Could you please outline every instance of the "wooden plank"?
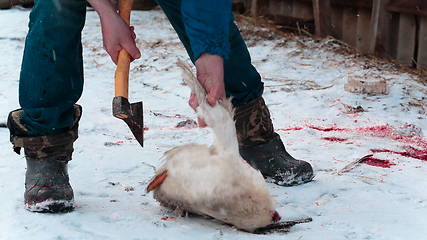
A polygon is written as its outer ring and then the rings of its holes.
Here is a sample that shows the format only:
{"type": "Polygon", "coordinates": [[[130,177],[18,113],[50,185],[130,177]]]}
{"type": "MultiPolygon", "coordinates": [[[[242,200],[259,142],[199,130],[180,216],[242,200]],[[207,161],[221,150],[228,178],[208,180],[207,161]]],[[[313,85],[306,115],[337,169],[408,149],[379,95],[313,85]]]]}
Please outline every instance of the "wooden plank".
{"type": "Polygon", "coordinates": [[[332,36],[337,39],[342,39],[343,33],[343,8],[334,6],[331,6],[331,36],[332,36]]]}
{"type": "Polygon", "coordinates": [[[293,2],[288,0],[276,0],[274,1],[278,1],[280,5],[280,13],[283,15],[288,16],[292,16],[292,12],[293,2]]]}
{"type": "MultiPolygon", "coordinates": [[[[274,15],[284,15],[282,10],[283,6],[283,1],[277,0],[270,0],[269,5],[269,9],[268,13],[274,15]]],[[[284,16],[288,16],[290,15],[286,15],[284,16]]]]}
{"type": "Polygon", "coordinates": [[[302,16],[303,19],[306,20],[312,19],[314,18],[313,11],[313,6],[311,0],[310,3],[303,3],[302,16]]]}
{"type": "Polygon", "coordinates": [[[391,0],[374,0],[373,5],[371,20],[370,29],[370,40],[369,52],[379,57],[383,57],[387,55],[387,37],[388,33],[389,13],[384,10],[384,6],[391,0]]]}
{"type": "Polygon", "coordinates": [[[343,15],[343,25],[342,40],[350,45],[355,47],[356,46],[357,28],[357,9],[353,8],[344,8],[343,15]]]}
{"type": "Polygon", "coordinates": [[[416,33],[416,27],[415,16],[410,14],[400,13],[399,24],[399,30],[397,50],[397,55],[396,59],[399,63],[412,66],[413,62],[412,57],[413,59],[415,49],[416,33]]]}
{"type": "Polygon", "coordinates": [[[345,7],[366,8],[369,9],[373,6],[372,5],[373,0],[331,0],[331,4],[333,5],[345,7]]]}
{"type": "MultiPolygon", "coordinates": [[[[351,8],[364,8],[371,9],[373,0],[330,0],[331,7],[332,6],[344,7],[351,8]]],[[[296,1],[305,2],[310,2],[313,0],[298,0],[296,1]]]]}
{"type": "Polygon", "coordinates": [[[398,28],[399,30],[399,22],[400,14],[398,13],[389,13],[388,33],[387,42],[387,53],[392,57],[390,58],[396,59],[397,57],[397,52],[399,33],[398,28]]]}
{"type": "Polygon", "coordinates": [[[291,16],[295,18],[302,18],[302,16],[304,4],[303,2],[295,1],[294,0],[292,10],[292,14],[291,16]]]}
{"type": "Polygon", "coordinates": [[[270,0],[270,2],[273,1],[277,2],[276,6],[278,6],[278,9],[276,9],[280,11],[279,15],[280,14],[285,16],[294,17],[294,5],[295,1],[291,0],[270,0]]]}
{"type": "Polygon", "coordinates": [[[240,2],[234,1],[232,3],[232,11],[233,13],[244,14],[246,11],[247,4],[246,6],[244,2],[240,2]]]}
{"type": "Polygon", "coordinates": [[[369,31],[371,23],[371,11],[367,9],[358,9],[357,28],[357,35],[356,48],[363,52],[367,52],[369,51],[370,43],[370,31],[369,31]]]}
{"type": "Polygon", "coordinates": [[[251,6],[252,0],[232,0],[232,12],[242,14],[249,13],[251,6]]]}
{"type": "Polygon", "coordinates": [[[392,0],[386,5],[385,6],[385,10],[393,12],[397,12],[416,15],[427,16],[427,1],[423,0],[392,0]]]}
{"type": "Polygon", "coordinates": [[[313,8],[315,23],[316,32],[316,36],[323,38],[328,36],[329,34],[330,36],[331,28],[331,9],[330,0],[313,0],[313,8]]]}
{"type": "Polygon", "coordinates": [[[419,19],[419,31],[418,46],[418,50],[417,63],[418,63],[417,67],[423,69],[427,69],[427,17],[422,15],[419,19]]]}
{"type": "Polygon", "coordinates": [[[240,1],[244,4],[245,10],[245,12],[250,13],[251,9],[252,1],[254,0],[238,0],[240,1]]]}
{"type": "Polygon", "coordinates": [[[269,0],[252,0],[250,9],[251,15],[251,16],[255,17],[266,14],[268,11],[268,7],[267,2],[269,0]]]}

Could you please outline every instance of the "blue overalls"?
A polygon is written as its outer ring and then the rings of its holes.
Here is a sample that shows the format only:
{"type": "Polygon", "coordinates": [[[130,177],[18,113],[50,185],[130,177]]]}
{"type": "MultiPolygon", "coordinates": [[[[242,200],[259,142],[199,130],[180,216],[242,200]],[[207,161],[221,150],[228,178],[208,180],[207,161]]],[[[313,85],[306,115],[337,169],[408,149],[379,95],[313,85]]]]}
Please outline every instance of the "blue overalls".
{"type": "MultiPolygon", "coordinates": [[[[28,134],[32,136],[48,135],[59,133],[73,124],[74,114],[73,106],[81,96],[83,88],[83,60],[82,55],[81,32],[84,26],[86,13],[86,0],[35,0],[35,5],[30,15],[29,31],[26,39],[19,86],[19,101],[24,113],[21,120],[29,130],[28,134]]],[[[237,27],[233,22],[234,17],[231,11],[231,0],[212,1],[202,0],[156,0],[164,12],[177,33],[193,63],[204,52],[220,55],[224,58],[224,76],[225,88],[227,97],[233,96],[233,103],[235,107],[242,105],[256,98],[261,94],[262,84],[260,75],[251,63],[250,55],[237,27]]]]}

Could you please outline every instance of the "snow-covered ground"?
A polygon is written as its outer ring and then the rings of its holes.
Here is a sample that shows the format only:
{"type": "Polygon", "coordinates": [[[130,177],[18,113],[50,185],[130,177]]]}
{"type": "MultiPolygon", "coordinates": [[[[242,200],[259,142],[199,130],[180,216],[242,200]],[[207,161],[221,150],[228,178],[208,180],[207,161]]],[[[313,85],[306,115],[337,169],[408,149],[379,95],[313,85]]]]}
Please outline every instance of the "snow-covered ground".
{"type": "MultiPolygon", "coordinates": [[[[0,128],[0,201],[2,205],[0,239],[285,239],[425,239],[427,235],[427,143],[422,133],[426,127],[426,86],[418,81],[416,76],[394,70],[386,64],[380,65],[352,54],[338,53],[340,46],[331,40],[321,41],[301,37],[279,38],[272,40],[250,40],[250,51],[255,65],[265,80],[265,99],[270,108],[276,130],[281,136],[289,152],[296,157],[310,162],[318,173],[313,181],[302,186],[283,187],[267,183],[278,205],[294,209],[313,218],[312,222],[292,226],[287,233],[275,233],[267,235],[255,235],[237,230],[216,221],[197,218],[174,218],[171,210],[160,206],[145,189],[156,167],[160,166],[163,152],[173,147],[188,143],[212,143],[212,132],[207,128],[175,127],[179,123],[196,116],[187,103],[190,89],[182,84],[181,71],[175,64],[177,57],[189,61],[185,51],[161,10],[146,11],[133,11],[131,21],[136,30],[138,46],[143,56],[131,65],[130,82],[130,102],[143,101],[144,106],[145,140],[143,149],[138,145],[124,122],[111,115],[111,102],[114,95],[114,76],[115,66],[103,49],[99,19],[95,12],[89,10],[83,36],[85,67],[85,90],[79,102],[84,108],[73,159],[69,165],[71,184],[75,192],[76,211],[65,214],[40,214],[27,212],[23,206],[25,163],[24,155],[17,155],[12,151],[7,128],[0,128]],[[387,81],[388,95],[372,95],[351,93],[344,90],[348,77],[362,77],[383,76],[387,81]],[[370,154],[362,163],[346,166],[370,154]],[[133,187],[127,192],[122,185],[133,187]]],[[[5,123],[8,113],[19,107],[17,94],[20,65],[27,27],[29,10],[0,10],[0,123],[5,123]]]]}

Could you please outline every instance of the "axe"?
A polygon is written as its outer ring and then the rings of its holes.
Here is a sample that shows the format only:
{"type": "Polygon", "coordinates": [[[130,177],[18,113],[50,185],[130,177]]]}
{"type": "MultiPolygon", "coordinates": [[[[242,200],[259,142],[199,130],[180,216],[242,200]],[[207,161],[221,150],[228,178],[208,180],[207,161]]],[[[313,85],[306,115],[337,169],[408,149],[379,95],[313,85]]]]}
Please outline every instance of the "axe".
{"type": "MultiPolygon", "coordinates": [[[[130,56],[126,50],[122,49],[119,53],[117,67],[115,73],[115,96],[112,103],[113,116],[121,119],[125,121],[128,126],[138,142],[143,146],[143,110],[142,101],[130,104],[128,100],[129,76],[130,60],[130,56]]],[[[134,0],[120,0],[119,5],[119,13],[121,17],[125,20],[128,25],[130,25],[130,14],[132,6],[134,0]]]]}

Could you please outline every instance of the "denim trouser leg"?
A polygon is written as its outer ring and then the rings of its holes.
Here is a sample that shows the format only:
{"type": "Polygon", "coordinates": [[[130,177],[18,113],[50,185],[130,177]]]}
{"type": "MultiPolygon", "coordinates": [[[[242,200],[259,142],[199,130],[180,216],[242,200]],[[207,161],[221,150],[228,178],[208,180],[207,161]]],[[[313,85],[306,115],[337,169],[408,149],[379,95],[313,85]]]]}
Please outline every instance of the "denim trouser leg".
{"type": "MultiPolygon", "coordinates": [[[[233,21],[235,16],[231,15],[230,18],[230,31],[229,35],[231,51],[230,50],[229,58],[224,64],[224,80],[227,97],[233,96],[233,105],[236,107],[244,104],[252,100],[261,94],[262,84],[260,75],[251,63],[251,59],[246,45],[237,27],[233,21]]],[[[168,18],[186,49],[189,56],[193,62],[195,61],[191,47],[190,42],[186,33],[184,24],[182,20],[181,7],[181,0],[157,0],[157,2],[168,18]]]]}
{"type": "Polygon", "coordinates": [[[26,40],[19,85],[19,101],[24,113],[21,119],[29,130],[29,134],[33,136],[54,134],[62,131],[73,124],[74,116],[73,106],[81,96],[83,87],[83,67],[81,37],[81,32],[84,26],[86,11],[86,0],[36,0],[35,5],[30,15],[29,30],[26,40]]]}

